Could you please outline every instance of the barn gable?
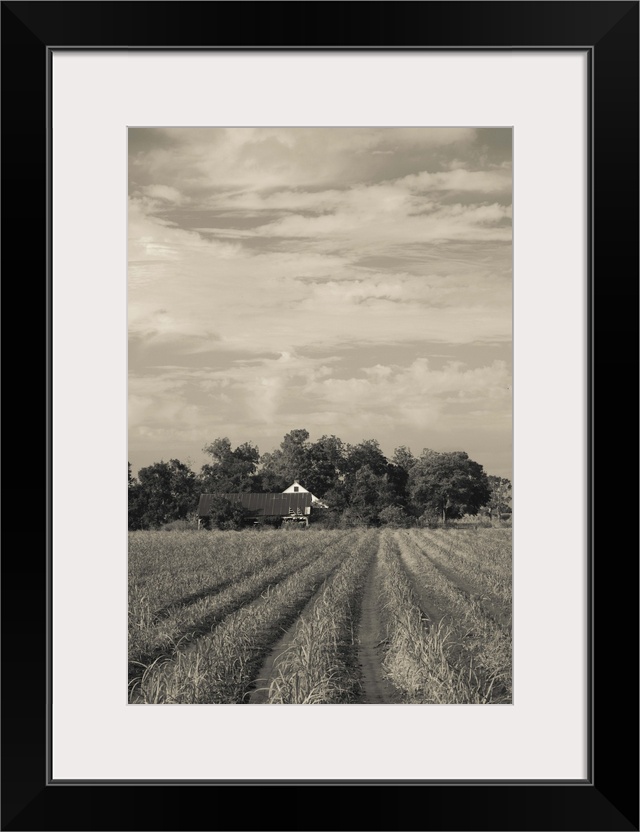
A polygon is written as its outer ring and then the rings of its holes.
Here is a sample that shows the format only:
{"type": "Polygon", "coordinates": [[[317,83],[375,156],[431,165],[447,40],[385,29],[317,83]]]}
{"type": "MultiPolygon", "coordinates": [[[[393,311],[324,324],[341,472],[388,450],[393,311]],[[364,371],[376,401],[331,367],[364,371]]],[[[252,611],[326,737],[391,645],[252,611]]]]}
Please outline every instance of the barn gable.
{"type": "Polygon", "coordinates": [[[282,493],[285,494],[296,493],[309,494],[311,498],[311,502],[312,506],[322,508],[328,508],[328,505],[322,500],[318,498],[301,485],[297,479],[282,493]]]}
{"type": "Polygon", "coordinates": [[[297,493],[311,493],[301,485],[296,478],[291,486],[288,487],[282,494],[297,493]]]}

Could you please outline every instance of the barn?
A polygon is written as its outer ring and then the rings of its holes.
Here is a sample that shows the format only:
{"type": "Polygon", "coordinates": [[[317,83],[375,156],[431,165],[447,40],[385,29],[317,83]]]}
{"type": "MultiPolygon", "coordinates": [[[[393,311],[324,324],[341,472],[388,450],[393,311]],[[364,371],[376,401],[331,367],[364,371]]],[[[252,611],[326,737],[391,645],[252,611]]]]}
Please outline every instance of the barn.
{"type": "Polygon", "coordinates": [[[302,522],[308,527],[308,517],[311,513],[312,495],[306,491],[300,492],[270,493],[254,493],[248,492],[216,494],[202,494],[199,501],[198,512],[199,521],[209,516],[214,496],[222,497],[242,507],[246,521],[258,521],[262,518],[280,518],[284,521],[302,522]]]}
{"type": "Polygon", "coordinates": [[[296,478],[292,485],[287,488],[282,494],[297,493],[305,493],[310,495],[312,507],[321,508],[328,508],[328,505],[322,500],[317,497],[302,486],[296,478]]]}

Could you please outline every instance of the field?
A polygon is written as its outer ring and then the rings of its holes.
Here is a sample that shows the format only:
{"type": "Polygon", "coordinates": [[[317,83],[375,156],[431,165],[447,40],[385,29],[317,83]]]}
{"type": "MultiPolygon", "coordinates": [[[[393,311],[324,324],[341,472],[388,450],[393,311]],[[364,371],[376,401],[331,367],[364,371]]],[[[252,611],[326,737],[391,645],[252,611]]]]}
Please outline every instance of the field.
{"type": "Polygon", "coordinates": [[[129,702],[138,703],[333,704],[354,703],[504,704],[512,702],[512,583],[511,530],[474,528],[318,530],[312,527],[306,530],[222,532],[130,532],[129,542],[129,702]]]}

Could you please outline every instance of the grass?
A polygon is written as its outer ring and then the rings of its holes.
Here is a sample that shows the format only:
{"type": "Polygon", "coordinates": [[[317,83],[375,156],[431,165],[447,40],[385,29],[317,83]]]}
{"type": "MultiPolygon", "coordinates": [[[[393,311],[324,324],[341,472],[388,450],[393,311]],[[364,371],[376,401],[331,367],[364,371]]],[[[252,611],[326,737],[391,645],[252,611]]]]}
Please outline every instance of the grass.
{"type": "Polygon", "coordinates": [[[240,536],[221,533],[189,532],[156,532],[129,532],[128,566],[129,570],[129,657],[134,660],[149,652],[163,639],[159,632],[164,630],[167,642],[176,637],[179,627],[173,630],[167,621],[174,612],[218,591],[246,575],[250,575],[271,564],[286,560],[296,548],[287,540],[274,536],[261,539],[253,532],[240,536]]]}
{"type": "Polygon", "coordinates": [[[501,605],[506,618],[511,617],[512,597],[512,551],[511,530],[489,530],[481,529],[468,531],[450,530],[427,531],[424,535],[424,542],[428,544],[429,552],[435,560],[460,573],[463,578],[477,585],[479,594],[485,593],[494,605],[501,605]]]}
{"type": "Polygon", "coordinates": [[[430,591],[437,599],[439,607],[447,611],[446,622],[448,637],[447,654],[450,662],[464,672],[469,671],[477,681],[478,688],[487,702],[496,703],[510,703],[512,699],[512,642],[510,628],[502,627],[487,609],[483,600],[458,587],[427,555],[429,538],[418,532],[398,533],[397,539],[404,564],[409,568],[413,580],[419,585],[428,586],[430,591]]]}
{"type": "Polygon", "coordinates": [[[381,548],[381,562],[383,579],[382,592],[383,608],[387,626],[387,640],[384,664],[390,679],[396,687],[403,691],[407,702],[427,704],[484,704],[491,701],[493,681],[478,675],[472,665],[461,665],[456,661],[453,631],[444,620],[430,625],[419,605],[412,583],[403,566],[395,538],[386,537],[381,548]]]}
{"type": "Polygon", "coordinates": [[[185,649],[179,649],[171,656],[155,662],[144,670],[139,680],[132,686],[131,701],[150,703],[242,703],[266,653],[284,629],[292,623],[326,577],[340,565],[350,545],[344,533],[324,534],[297,539],[302,546],[318,553],[311,561],[274,584],[270,584],[258,597],[229,614],[207,635],[199,638],[185,649]]]}
{"type": "Polygon", "coordinates": [[[335,574],[326,581],[317,596],[300,617],[287,647],[276,661],[267,699],[272,704],[323,704],[342,703],[356,700],[359,690],[359,677],[356,659],[357,650],[354,632],[360,598],[368,570],[376,550],[377,537],[373,531],[359,532],[360,537],[353,551],[349,553],[335,574]]]}
{"type": "MultiPolygon", "coordinates": [[[[284,545],[274,546],[269,542],[265,551],[256,551],[256,541],[249,538],[249,549],[234,551],[235,561],[229,578],[223,579],[219,564],[216,564],[215,579],[195,596],[191,595],[162,607],[152,615],[141,616],[140,599],[134,607],[135,614],[130,619],[129,657],[132,667],[148,664],[164,654],[171,654],[179,643],[193,640],[211,631],[225,616],[259,596],[266,590],[322,555],[326,545],[332,538],[320,540],[315,536],[306,537],[297,548],[287,540],[284,545]]],[[[242,536],[235,535],[236,546],[242,542],[242,536]]],[[[199,532],[201,537],[207,537],[208,532],[199,532]]]]}
{"type": "Polygon", "coordinates": [[[505,622],[511,620],[511,532],[507,529],[324,530],[310,528],[298,534],[254,532],[132,532],[129,539],[130,608],[129,615],[130,702],[162,704],[246,703],[267,657],[277,647],[281,653],[272,665],[267,683],[269,704],[297,704],[358,703],[360,694],[357,629],[363,590],[375,552],[379,551],[375,582],[381,591],[379,620],[386,634],[383,670],[407,703],[503,703],[511,701],[511,631],[505,622]]]}

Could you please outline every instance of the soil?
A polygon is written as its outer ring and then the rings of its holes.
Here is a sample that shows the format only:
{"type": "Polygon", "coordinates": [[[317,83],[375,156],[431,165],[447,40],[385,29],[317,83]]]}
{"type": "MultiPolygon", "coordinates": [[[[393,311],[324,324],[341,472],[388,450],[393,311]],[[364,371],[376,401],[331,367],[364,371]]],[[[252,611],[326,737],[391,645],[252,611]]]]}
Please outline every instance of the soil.
{"type": "Polygon", "coordinates": [[[380,610],[380,579],[377,555],[370,568],[363,594],[358,633],[359,650],[358,659],[362,677],[362,694],[357,704],[395,704],[403,702],[400,693],[388,680],[382,668],[384,635],[380,610]]]}
{"type": "MultiPolygon", "coordinates": [[[[278,658],[293,642],[297,621],[311,609],[319,595],[323,591],[324,582],[322,582],[318,589],[304,607],[291,626],[284,630],[282,635],[268,653],[246,699],[246,704],[269,704],[268,697],[269,686],[273,677],[274,667],[278,658]]],[[[325,582],[337,570],[339,564],[336,564],[327,575],[325,582]]]]}
{"type": "MultiPolygon", "coordinates": [[[[396,704],[402,702],[401,694],[388,680],[382,667],[384,639],[379,597],[380,589],[379,568],[376,557],[371,564],[363,592],[357,636],[358,649],[357,660],[361,676],[361,694],[355,704],[396,704]]],[[[273,674],[276,661],[292,642],[295,630],[295,622],[279,639],[268,654],[247,700],[247,704],[268,704],[268,690],[273,674]]],[[[315,595],[308,603],[307,607],[311,607],[316,599],[315,595]]]]}
{"type": "Polygon", "coordinates": [[[247,704],[269,704],[268,699],[269,686],[273,675],[274,666],[277,659],[287,648],[291,644],[295,629],[295,625],[286,631],[269,652],[262,666],[258,678],[254,681],[255,689],[252,689],[247,699],[247,704]]]}

